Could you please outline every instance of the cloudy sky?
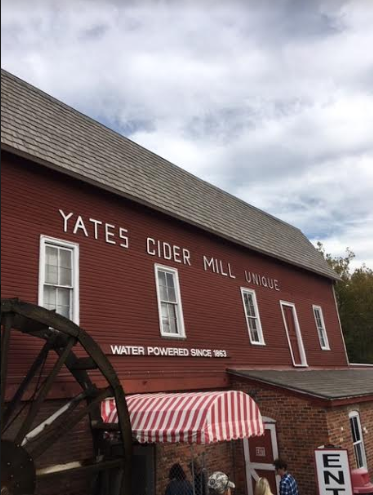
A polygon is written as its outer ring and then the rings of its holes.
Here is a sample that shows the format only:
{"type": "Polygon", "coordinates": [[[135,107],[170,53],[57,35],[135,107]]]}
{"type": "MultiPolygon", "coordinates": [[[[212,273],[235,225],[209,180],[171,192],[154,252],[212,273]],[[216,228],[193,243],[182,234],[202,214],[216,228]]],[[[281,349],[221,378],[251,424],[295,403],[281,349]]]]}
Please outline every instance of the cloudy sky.
{"type": "Polygon", "coordinates": [[[42,1],[2,0],[2,67],[202,178],[262,209],[298,227],[314,242],[320,240],[332,255],[342,255],[348,246],[356,253],[355,267],[364,262],[373,269],[373,0],[241,0],[173,0],[106,0],[42,1]]]}

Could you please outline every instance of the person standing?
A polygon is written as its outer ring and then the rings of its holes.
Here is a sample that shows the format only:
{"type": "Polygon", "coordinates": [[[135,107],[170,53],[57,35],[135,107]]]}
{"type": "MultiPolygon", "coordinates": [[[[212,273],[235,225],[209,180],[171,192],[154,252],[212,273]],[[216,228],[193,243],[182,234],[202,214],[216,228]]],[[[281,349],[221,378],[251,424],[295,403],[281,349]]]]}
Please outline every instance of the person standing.
{"type": "Polygon", "coordinates": [[[276,459],[273,464],[275,468],[276,473],[281,477],[279,489],[280,489],[280,495],[299,495],[297,483],[293,476],[287,471],[287,463],[282,459],[276,459]]]}
{"type": "Polygon", "coordinates": [[[165,495],[193,495],[193,488],[191,483],[186,479],[186,475],[182,467],[179,463],[174,463],[170,469],[169,474],[169,483],[166,488],[165,495]]]}

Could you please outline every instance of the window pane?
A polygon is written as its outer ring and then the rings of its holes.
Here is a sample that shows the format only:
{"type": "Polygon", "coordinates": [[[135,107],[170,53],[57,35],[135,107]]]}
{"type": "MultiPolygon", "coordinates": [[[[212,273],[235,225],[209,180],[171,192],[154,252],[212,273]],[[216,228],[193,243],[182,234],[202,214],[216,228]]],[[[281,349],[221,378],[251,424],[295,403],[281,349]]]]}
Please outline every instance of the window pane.
{"type": "Polygon", "coordinates": [[[69,319],[71,318],[70,315],[70,308],[68,306],[64,306],[58,305],[57,308],[57,313],[69,319]]]}
{"type": "Polygon", "coordinates": [[[72,254],[71,250],[61,248],[60,251],[60,265],[62,268],[66,268],[71,269],[72,267],[71,258],[72,254]]]}
{"type": "Polygon", "coordinates": [[[316,323],[319,328],[322,327],[320,315],[320,313],[318,309],[314,309],[314,312],[316,323]]]}
{"type": "Polygon", "coordinates": [[[364,466],[364,464],[362,450],[362,445],[363,444],[359,443],[354,446],[356,459],[358,469],[359,468],[364,466]]]}
{"type": "Polygon", "coordinates": [[[58,302],[58,304],[61,305],[66,306],[70,306],[70,289],[57,288],[58,302]]]}
{"type": "Polygon", "coordinates": [[[57,290],[57,312],[68,318],[70,318],[70,305],[71,305],[70,301],[71,293],[69,289],[65,289],[59,288],[57,290]]]}
{"type": "Polygon", "coordinates": [[[176,312],[176,308],[174,305],[170,304],[162,303],[161,307],[162,313],[162,322],[163,332],[173,334],[177,334],[178,332],[177,325],[176,312]]]}
{"type": "Polygon", "coordinates": [[[160,297],[161,301],[167,301],[168,299],[166,281],[166,276],[165,272],[161,271],[158,271],[158,282],[160,294],[160,297]]]}
{"type": "Polygon", "coordinates": [[[257,342],[259,342],[259,337],[256,319],[250,318],[248,319],[250,331],[252,341],[257,342]]]}
{"type": "Polygon", "coordinates": [[[246,293],[245,294],[245,301],[247,313],[248,316],[256,317],[255,311],[253,299],[252,294],[246,293]]]}
{"type": "Polygon", "coordinates": [[[56,290],[54,287],[48,286],[44,286],[44,294],[43,298],[44,302],[44,306],[45,308],[50,310],[52,309],[56,309],[56,290]]]}
{"type": "Polygon", "coordinates": [[[359,432],[357,420],[357,418],[356,416],[351,418],[351,426],[352,430],[353,442],[356,442],[361,439],[359,437],[359,432]]]}
{"type": "Polygon", "coordinates": [[[70,308],[67,306],[57,306],[57,313],[65,317],[70,319],[70,308]]]}
{"type": "Polygon", "coordinates": [[[60,259],[59,257],[60,267],[60,277],[59,284],[62,285],[66,285],[71,286],[72,284],[72,270],[71,257],[72,253],[70,250],[60,249],[59,254],[60,252],[60,259]]]}
{"type": "Polygon", "coordinates": [[[175,289],[173,288],[169,288],[168,291],[168,301],[171,302],[176,303],[176,296],[175,289]]]}
{"type": "Polygon", "coordinates": [[[166,277],[167,282],[167,286],[171,288],[174,288],[174,275],[170,273],[167,273],[166,275],[167,279],[166,277]]]}
{"type": "Polygon", "coordinates": [[[168,301],[168,298],[167,289],[164,285],[160,285],[159,287],[160,291],[160,297],[161,301],[168,301]]]}
{"type": "Polygon", "coordinates": [[[72,284],[72,273],[71,269],[63,268],[61,266],[60,271],[60,279],[59,283],[60,285],[71,286],[72,284]]]}
{"type": "Polygon", "coordinates": [[[174,334],[178,334],[177,327],[177,323],[175,318],[171,318],[170,316],[170,333],[174,334]]]}
{"type": "Polygon", "coordinates": [[[162,328],[164,333],[170,333],[169,321],[168,316],[167,318],[163,318],[162,321],[162,328]]]}
{"type": "Polygon", "coordinates": [[[169,325],[169,320],[167,304],[166,303],[162,303],[161,306],[162,325],[163,332],[168,333],[170,332],[169,325]]]}
{"type": "Polygon", "coordinates": [[[45,257],[46,258],[45,265],[45,283],[58,284],[58,249],[50,246],[46,246],[45,257]]]}
{"type": "Polygon", "coordinates": [[[255,311],[255,310],[252,297],[250,299],[250,316],[256,316],[255,311]]]}
{"type": "Polygon", "coordinates": [[[158,270],[158,279],[160,284],[164,286],[166,286],[166,276],[165,272],[164,272],[160,270],[158,270]]]}
{"type": "Polygon", "coordinates": [[[167,303],[162,302],[161,305],[161,312],[162,318],[168,319],[168,314],[167,303]]]}
{"type": "Polygon", "coordinates": [[[176,334],[178,333],[177,326],[176,311],[176,307],[173,305],[170,304],[168,305],[169,315],[170,333],[176,334]]]}

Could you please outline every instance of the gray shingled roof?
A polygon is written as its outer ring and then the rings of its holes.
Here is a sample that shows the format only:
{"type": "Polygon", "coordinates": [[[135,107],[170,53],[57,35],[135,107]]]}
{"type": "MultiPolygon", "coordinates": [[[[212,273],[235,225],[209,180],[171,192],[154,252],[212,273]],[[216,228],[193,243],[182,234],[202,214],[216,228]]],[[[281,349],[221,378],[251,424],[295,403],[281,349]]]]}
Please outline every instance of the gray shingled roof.
{"type": "Polygon", "coordinates": [[[2,148],[115,193],[151,207],[243,246],[334,279],[339,278],[300,230],[256,208],[189,173],[75,110],[7,72],[2,69],[1,80],[1,138],[2,148]]]}
{"type": "Polygon", "coordinates": [[[271,370],[228,370],[231,374],[269,384],[296,391],[302,393],[329,400],[363,396],[368,395],[373,395],[373,367],[366,369],[318,370],[287,370],[283,371],[271,370]]]}

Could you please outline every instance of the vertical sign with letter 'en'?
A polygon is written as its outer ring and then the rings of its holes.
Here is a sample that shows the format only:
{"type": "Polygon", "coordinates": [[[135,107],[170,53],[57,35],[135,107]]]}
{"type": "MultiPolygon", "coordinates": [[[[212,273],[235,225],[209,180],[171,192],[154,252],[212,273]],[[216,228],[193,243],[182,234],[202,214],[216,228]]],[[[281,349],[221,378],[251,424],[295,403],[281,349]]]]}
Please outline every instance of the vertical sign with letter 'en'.
{"type": "Polygon", "coordinates": [[[343,449],[317,449],[315,452],[315,457],[317,480],[319,495],[353,495],[350,469],[347,450],[343,449]]]}

